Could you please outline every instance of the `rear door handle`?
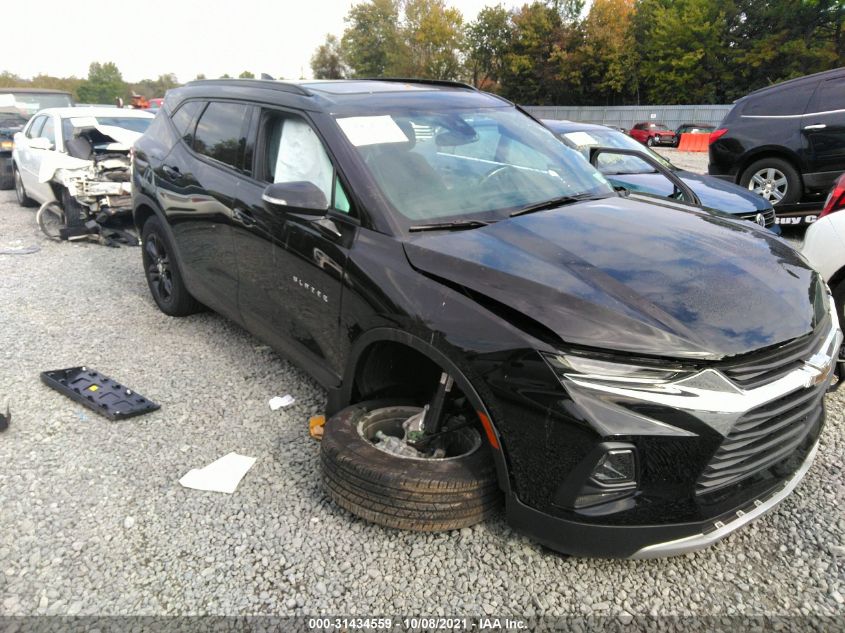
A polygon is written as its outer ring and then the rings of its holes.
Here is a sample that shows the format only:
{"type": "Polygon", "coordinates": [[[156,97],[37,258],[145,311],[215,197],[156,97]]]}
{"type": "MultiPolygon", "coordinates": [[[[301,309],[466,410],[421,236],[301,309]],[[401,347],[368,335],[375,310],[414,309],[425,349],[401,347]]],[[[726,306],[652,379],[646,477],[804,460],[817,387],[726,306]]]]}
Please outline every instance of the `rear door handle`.
{"type": "Polygon", "coordinates": [[[235,208],[233,211],[233,217],[245,226],[251,226],[256,224],[256,220],[252,213],[242,208],[235,208]]]}
{"type": "Polygon", "coordinates": [[[807,130],[815,130],[824,129],[826,128],[826,124],[814,124],[806,126],[802,129],[807,130]]]}

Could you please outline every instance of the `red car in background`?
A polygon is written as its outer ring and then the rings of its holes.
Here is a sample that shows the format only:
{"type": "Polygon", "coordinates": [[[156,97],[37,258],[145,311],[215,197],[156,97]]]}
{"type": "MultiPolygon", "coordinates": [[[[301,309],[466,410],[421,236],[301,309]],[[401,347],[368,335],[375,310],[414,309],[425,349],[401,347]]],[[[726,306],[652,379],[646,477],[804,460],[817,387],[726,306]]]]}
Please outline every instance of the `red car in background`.
{"type": "Polygon", "coordinates": [[[661,123],[649,122],[642,122],[634,125],[628,134],[634,139],[648,146],[663,145],[674,146],[675,142],[675,133],[665,125],[661,123]]]}

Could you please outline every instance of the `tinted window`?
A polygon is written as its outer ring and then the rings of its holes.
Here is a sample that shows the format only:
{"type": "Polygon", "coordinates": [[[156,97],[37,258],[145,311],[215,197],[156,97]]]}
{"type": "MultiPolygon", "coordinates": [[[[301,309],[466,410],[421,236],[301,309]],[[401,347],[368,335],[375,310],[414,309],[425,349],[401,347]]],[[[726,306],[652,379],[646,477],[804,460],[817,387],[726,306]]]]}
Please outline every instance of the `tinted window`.
{"type": "Polygon", "coordinates": [[[40,134],[42,128],[47,117],[42,115],[35,118],[26,135],[29,138],[37,138],[40,134]]]}
{"type": "Polygon", "coordinates": [[[184,103],[174,114],[172,120],[180,136],[188,142],[190,141],[192,131],[190,127],[204,104],[203,102],[197,101],[184,103]]]}
{"type": "Polygon", "coordinates": [[[813,93],[817,84],[810,82],[785,89],[777,90],[758,96],[750,98],[742,110],[742,116],[772,116],[799,115],[804,113],[809,100],[813,93]]]}
{"type": "Polygon", "coordinates": [[[236,168],[240,166],[240,161],[246,141],[244,129],[244,123],[248,110],[246,105],[240,104],[211,102],[203,113],[197,125],[193,146],[197,152],[236,168]]]}
{"type": "Polygon", "coordinates": [[[814,111],[820,112],[845,109],[845,78],[839,78],[826,81],[820,85],[816,95],[814,111]]]}

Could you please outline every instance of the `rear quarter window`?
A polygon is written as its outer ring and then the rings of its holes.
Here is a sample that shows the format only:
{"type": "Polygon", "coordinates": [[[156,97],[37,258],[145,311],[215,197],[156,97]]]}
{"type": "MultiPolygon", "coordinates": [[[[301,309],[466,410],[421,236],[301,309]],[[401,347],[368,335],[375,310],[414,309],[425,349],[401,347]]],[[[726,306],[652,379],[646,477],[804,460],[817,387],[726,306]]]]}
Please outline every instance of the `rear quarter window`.
{"type": "Polygon", "coordinates": [[[845,110],[845,77],[823,81],[818,89],[811,109],[815,112],[823,112],[837,110],[845,110]]]}
{"type": "Polygon", "coordinates": [[[193,124],[205,103],[200,101],[190,101],[181,105],[172,116],[171,119],[180,137],[190,144],[192,140],[193,124]]]}
{"type": "Polygon", "coordinates": [[[778,116],[801,115],[805,112],[809,101],[818,84],[810,82],[779,90],[773,90],[755,97],[749,98],[742,111],[742,116],[778,116]]]}

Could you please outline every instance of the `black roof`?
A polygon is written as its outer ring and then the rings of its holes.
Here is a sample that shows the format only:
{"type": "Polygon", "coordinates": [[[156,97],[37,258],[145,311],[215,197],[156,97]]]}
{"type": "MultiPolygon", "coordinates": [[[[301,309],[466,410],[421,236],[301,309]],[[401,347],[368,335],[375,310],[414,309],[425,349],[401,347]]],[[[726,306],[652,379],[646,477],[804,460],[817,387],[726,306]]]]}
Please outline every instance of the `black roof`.
{"type": "Polygon", "coordinates": [[[469,108],[476,107],[502,107],[513,105],[501,97],[480,91],[466,84],[450,81],[388,78],[384,79],[285,81],[261,79],[232,79],[198,80],[168,91],[165,105],[171,109],[183,100],[194,97],[198,98],[248,99],[263,102],[291,105],[307,110],[337,113],[371,113],[398,107],[422,108],[431,107],[469,108]]]}
{"type": "Polygon", "coordinates": [[[794,85],[798,85],[807,82],[814,82],[819,80],[841,76],[845,77],[845,67],[833,69],[784,81],[761,88],[750,93],[742,98],[745,98],[767,92],[771,90],[778,89],[794,85]]]}

